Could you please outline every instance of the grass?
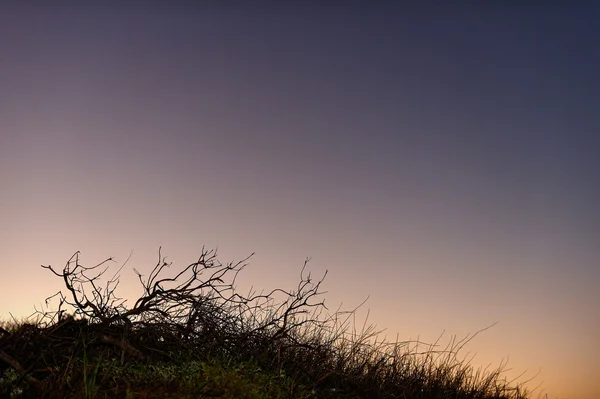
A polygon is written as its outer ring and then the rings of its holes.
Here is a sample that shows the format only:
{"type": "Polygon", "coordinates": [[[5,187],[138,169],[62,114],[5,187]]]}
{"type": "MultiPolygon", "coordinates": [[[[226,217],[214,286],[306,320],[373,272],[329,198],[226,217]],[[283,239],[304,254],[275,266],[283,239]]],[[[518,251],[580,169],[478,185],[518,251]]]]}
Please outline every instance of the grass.
{"type": "Polygon", "coordinates": [[[268,294],[240,296],[232,289],[234,283],[224,284],[226,272],[235,274],[243,268],[241,263],[224,266],[213,262],[215,255],[203,250],[203,257],[173,278],[158,279],[165,263],[160,262],[146,281],[140,277],[145,293],[132,309],[119,302],[109,282],[103,291],[97,283],[103,272],[87,278],[85,272],[96,269],[81,267],[76,259],[57,274],[62,278],[71,297],[60,296],[59,310],[55,312],[38,312],[34,320],[2,321],[0,332],[0,397],[20,398],[325,398],[357,399],[362,398],[444,399],[524,399],[530,396],[522,384],[514,384],[503,378],[503,365],[492,371],[475,370],[458,353],[477,333],[461,340],[453,339],[442,349],[438,342],[424,346],[418,342],[382,342],[375,327],[365,325],[357,332],[353,312],[327,312],[323,301],[315,302],[322,279],[316,282],[302,270],[297,290],[275,290],[268,294]],[[74,313],[66,317],[62,308],[68,304],[74,313]]]}

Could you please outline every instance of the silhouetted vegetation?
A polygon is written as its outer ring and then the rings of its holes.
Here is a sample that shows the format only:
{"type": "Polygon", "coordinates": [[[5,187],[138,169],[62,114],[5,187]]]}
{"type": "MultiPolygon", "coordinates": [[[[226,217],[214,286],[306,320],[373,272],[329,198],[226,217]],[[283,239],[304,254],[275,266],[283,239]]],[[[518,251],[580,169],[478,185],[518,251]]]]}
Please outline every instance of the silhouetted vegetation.
{"type": "Polygon", "coordinates": [[[25,321],[4,322],[0,331],[0,394],[5,397],[86,398],[349,398],[431,398],[514,399],[528,397],[521,385],[513,386],[501,376],[502,368],[491,372],[477,371],[456,356],[472,336],[450,342],[443,350],[434,344],[419,350],[424,345],[414,341],[392,343],[378,340],[378,332],[370,325],[356,331],[355,310],[329,312],[322,299],[321,285],[325,277],[315,280],[306,272],[307,261],[302,268],[298,285],[292,290],[275,289],[267,293],[240,294],[234,287],[236,278],[246,265],[245,261],[223,265],[217,261],[215,252],[203,249],[198,261],[169,277],[164,276],[170,266],[160,252],[157,264],[147,278],[136,271],[144,291],[131,308],[116,293],[121,269],[103,283],[111,259],[90,267],[82,266],[78,252],[59,271],[50,266],[41,266],[63,280],[66,289],[46,299],[58,301],[57,311],[38,311],[25,321]]]}

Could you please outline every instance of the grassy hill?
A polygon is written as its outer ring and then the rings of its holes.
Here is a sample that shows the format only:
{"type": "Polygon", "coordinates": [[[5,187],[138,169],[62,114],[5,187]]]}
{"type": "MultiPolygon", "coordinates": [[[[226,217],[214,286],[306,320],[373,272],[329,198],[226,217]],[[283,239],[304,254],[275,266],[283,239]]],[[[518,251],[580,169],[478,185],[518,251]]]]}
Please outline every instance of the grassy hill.
{"type": "Polygon", "coordinates": [[[321,285],[325,277],[314,281],[303,265],[298,285],[292,290],[275,289],[267,293],[241,295],[234,289],[235,278],[249,259],[224,265],[217,261],[215,252],[203,249],[199,260],[170,277],[163,276],[170,266],[160,254],[158,263],[147,278],[138,273],[144,293],[131,308],[116,295],[119,271],[109,279],[104,278],[111,259],[90,267],[80,265],[78,252],[59,270],[42,265],[65,283],[65,290],[50,298],[58,302],[57,310],[34,313],[29,319],[4,321],[0,329],[0,397],[21,398],[294,398],[520,399],[529,397],[522,385],[513,386],[502,377],[502,368],[489,372],[474,369],[458,357],[461,348],[475,335],[452,341],[443,349],[434,344],[423,347],[422,342],[380,342],[374,326],[366,326],[357,332],[353,322],[354,311],[329,312],[322,300],[321,285]]]}

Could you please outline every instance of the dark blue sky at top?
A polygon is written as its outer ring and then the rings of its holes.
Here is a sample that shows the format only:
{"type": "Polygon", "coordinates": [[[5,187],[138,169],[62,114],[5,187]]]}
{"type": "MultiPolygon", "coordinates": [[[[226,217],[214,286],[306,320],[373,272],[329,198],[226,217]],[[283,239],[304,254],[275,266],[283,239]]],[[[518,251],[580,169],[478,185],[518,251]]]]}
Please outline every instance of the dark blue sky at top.
{"type": "MultiPolygon", "coordinates": [[[[596,9],[573,6],[521,7],[504,5],[469,9],[465,5],[456,10],[445,7],[433,7],[433,11],[396,8],[295,8],[277,7],[271,13],[267,7],[234,11],[214,7],[176,8],[92,7],[60,12],[53,10],[19,19],[16,12],[3,15],[2,29],[9,34],[3,41],[5,72],[37,67],[59,74],[70,72],[72,86],[77,84],[77,70],[88,61],[98,69],[135,71],[138,79],[162,80],[168,84],[167,93],[183,92],[193,76],[207,75],[216,82],[220,75],[227,77],[229,87],[206,87],[217,101],[234,88],[244,94],[253,89],[259,90],[275,103],[285,90],[297,94],[288,98],[289,102],[300,97],[305,102],[288,104],[295,108],[339,109],[355,115],[349,123],[359,122],[360,114],[380,114],[385,122],[398,118],[408,125],[423,122],[423,110],[428,110],[431,135],[436,141],[454,113],[461,118],[470,118],[471,132],[454,132],[475,154],[495,143],[499,152],[516,141],[511,149],[540,146],[540,151],[529,152],[534,156],[552,152],[555,146],[580,158],[597,126],[596,111],[598,99],[597,67],[600,63],[598,13],[596,9]],[[569,141],[572,149],[564,148],[564,141],[569,141]],[[40,50],[36,53],[30,52],[33,45],[40,50]],[[18,27],[18,37],[11,31],[18,27]]],[[[402,137],[388,122],[388,128],[378,131],[391,136],[402,137]]]]}
{"type": "MultiPolygon", "coordinates": [[[[537,185],[542,192],[560,184],[579,208],[588,210],[599,197],[598,152],[600,37],[597,8],[578,5],[521,6],[517,5],[402,7],[250,7],[180,6],[98,6],[66,8],[14,9],[0,16],[3,60],[0,70],[4,76],[27,76],[26,80],[2,80],[4,91],[16,94],[5,101],[17,108],[25,105],[35,111],[36,100],[27,94],[43,88],[60,95],[74,93],[68,103],[57,103],[65,112],[96,113],[98,118],[132,118],[123,111],[143,99],[139,109],[156,115],[167,108],[182,119],[165,121],[146,116],[148,122],[176,131],[168,147],[189,149],[188,160],[207,138],[188,127],[179,129],[200,113],[217,114],[226,121],[233,113],[246,124],[217,134],[215,140],[227,143],[230,157],[242,160],[271,147],[274,161],[295,164],[308,179],[319,169],[323,184],[360,179],[362,184],[392,187],[417,168],[425,176],[443,170],[478,187],[495,180],[499,193],[524,185],[537,185]],[[244,136],[240,131],[253,127],[265,133],[244,136]],[[322,121],[307,128],[302,122],[308,118],[322,121]],[[405,167],[412,158],[414,169],[405,167]],[[81,89],[93,85],[92,93],[81,89]]],[[[284,179],[288,170],[269,163],[262,166],[266,184],[284,179]]]]}
{"type": "MultiPolygon", "coordinates": [[[[121,136],[127,146],[103,149],[117,157],[161,149],[165,157],[177,158],[178,169],[207,167],[198,153],[222,146],[221,160],[211,158],[210,168],[222,162],[239,169],[242,175],[251,169],[262,176],[260,189],[284,185],[355,188],[356,181],[365,191],[374,190],[393,201],[400,188],[432,181],[445,193],[472,188],[475,203],[514,201],[528,202],[528,198],[506,199],[525,188],[569,204],[569,216],[584,230],[592,234],[599,215],[591,213],[600,195],[598,160],[600,35],[598,7],[575,5],[524,6],[520,5],[401,7],[326,7],[308,6],[246,7],[188,6],[181,4],[174,7],[160,6],[144,7],[111,5],[67,8],[10,9],[0,17],[3,60],[0,69],[4,91],[14,96],[3,96],[4,119],[10,123],[10,109],[54,107],[61,124],[67,112],[98,123],[77,139],[101,151],[105,136],[121,136]],[[149,134],[102,130],[109,120],[173,133],[166,142],[149,134]],[[205,114],[233,123],[227,127],[203,125],[204,133],[193,129],[194,121],[199,127],[205,114]],[[42,90],[70,100],[48,105],[44,96],[36,105],[36,94],[42,90]]],[[[535,211],[537,203],[529,203],[524,209],[535,211]]]]}

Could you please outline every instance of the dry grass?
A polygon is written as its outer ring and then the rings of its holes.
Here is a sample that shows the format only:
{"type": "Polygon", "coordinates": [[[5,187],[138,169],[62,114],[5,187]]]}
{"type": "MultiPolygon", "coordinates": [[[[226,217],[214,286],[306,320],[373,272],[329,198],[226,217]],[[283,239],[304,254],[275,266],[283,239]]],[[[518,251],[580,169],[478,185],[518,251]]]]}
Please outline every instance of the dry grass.
{"type": "Polygon", "coordinates": [[[395,342],[381,341],[375,326],[363,324],[360,330],[356,329],[355,310],[329,312],[320,298],[323,278],[314,282],[302,267],[299,283],[295,290],[274,290],[267,294],[238,295],[233,285],[238,272],[244,268],[244,262],[222,265],[216,261],[214,252],[204,250],[200,259],[172,278],[162,277],[163,268],[170,266],[159,256],[159,263],[147,279],[140,278],[145,293],[131,309],[114,294],[119,277],[114,277],[101,287],[99,282],[106,269],[97,270],[106,263],[87,268],[80,265],[78,256],[70,259],[62,272],[47,267],[65,282],[67,295],[60,293],[58,310],[53,312],[37,312],[28,320],[2,322],[0,333],[0,395],[7,397],[81,397],[174,398],[197,397],[242,398],[288,398],[525,399],[529,395],[522,385],[506,381],[502,376],[504,364],[494,371],[475,370],[459,355],[463,347],[480,332],[460,340],[453,339],[443,348],[438,342],[428,345],[415,341],[395,342]],[[72,316],[66,316],[65,308],[71,308],[72,316]]]}

